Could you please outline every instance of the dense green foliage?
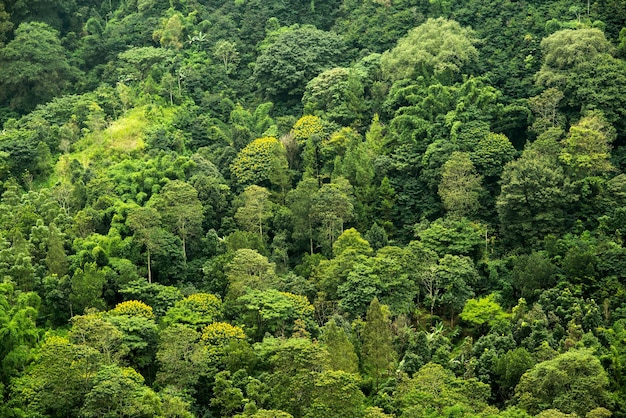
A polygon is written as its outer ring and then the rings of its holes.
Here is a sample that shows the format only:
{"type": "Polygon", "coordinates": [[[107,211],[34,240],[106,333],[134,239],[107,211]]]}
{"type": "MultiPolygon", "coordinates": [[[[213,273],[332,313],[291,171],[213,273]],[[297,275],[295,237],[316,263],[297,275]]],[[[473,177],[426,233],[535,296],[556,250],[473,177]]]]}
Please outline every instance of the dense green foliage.
{"type": "Polygon", "coordinates": [[[6,1],[0,3],[0,417],[29,418],[94,417],[475,418],[626,417],[626,32],[626,3],[622,0],[267,0],[196,0],[6,1]]]}

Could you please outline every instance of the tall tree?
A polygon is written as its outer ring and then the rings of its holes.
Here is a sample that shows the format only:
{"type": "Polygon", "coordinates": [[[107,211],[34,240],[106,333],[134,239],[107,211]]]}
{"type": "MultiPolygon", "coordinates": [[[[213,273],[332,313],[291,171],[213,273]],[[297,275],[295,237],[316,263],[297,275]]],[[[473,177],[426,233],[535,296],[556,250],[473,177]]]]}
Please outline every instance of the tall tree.
{"type": "Polygon", "coordinates": [[[198,193],[194,187],[183,181],[179,180],[172,180],[163,187],[159,194],[152,197],[149,204],[158,211],[164,224],[172,233],[176,233],[182,239],[182,250],[185,263],[187,259],[187,241],[189,237],[200,233],[203,217],[203,209],[202,204],[198,198],[198,193]]]}
{"type": "Polygon", "coordinates": [[[348,337],[344,328],[337,325],[335,318],[327,322],[322,331],[321,341],[325,346],[328,352],[333,354],[329,358],[329,366],[334,370],[341,370],[350,373],[358,373],[358,358],[355,351],[354,346],[348,337]]]}
{"type": "Polygon", "coordinates": [[[354,207],[345,189],[342,189],[341,184],[335,183],[323,184],[313,197],[311,203],[312,217],[317,223],[321,224],[320,229],[321,238],[326,252],[330,252],[333,244],[339,235],[343,233],[344,223],[352,219],[354,207]]]}
{"type": "Polygon", "coordinates": [[[473,164],[468,154],[460,152],[454,152],[448,161],[444,164],[441,181],[439,184],[439,195],[448,214],[456,218],[473,215],[478,211],[482,177],[477,174],[473,164]]]}
{"type": "Polygon", "coordinates": [[[269,200],[270,194],[266,188],[252,185],[245,188],[240,197],[243,205],[236,210],[235,218],[242,228],[248,231],[258,233],[261,241],[264,241],[264,234],[268,232],[264,228],[265,223],[271,218],[273,203],[269,200]]]}
{"type": "Polygon", "coordinates": [[[374,389],[377,390],[382,379],[389,376],[397,359],[397,354],[394,349],[392,343],[391,323],[378,299],[374,298],[371,302],[366,315],[366,322],[361,335],[362,341],[361,352],[362,368],[373,381],[374,389]]]}
{"type": "Polygon", "coordinates": [[[135,232],[135,236],[141,244],[146,247],[147,264],[148,274],[148,282],[152,284],[151,254],[158,250],[160,243],[160,225],[160,216],[157,210],[151,207],[140,207],[133,210],[128,214],[126,222],[129,227],[135,232]]]}

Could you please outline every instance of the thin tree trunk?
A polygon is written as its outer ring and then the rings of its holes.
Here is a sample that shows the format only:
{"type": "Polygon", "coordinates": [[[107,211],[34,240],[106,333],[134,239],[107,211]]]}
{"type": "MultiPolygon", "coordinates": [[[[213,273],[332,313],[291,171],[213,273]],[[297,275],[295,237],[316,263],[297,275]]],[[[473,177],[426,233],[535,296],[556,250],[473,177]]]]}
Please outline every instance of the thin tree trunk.
{"type": "Polygon", "coordinates": [[[149,283],[152,283],[151,266],[151,256],[149,248],[147,250],[147,257],[148,275],[148,279],[149,283]]]}

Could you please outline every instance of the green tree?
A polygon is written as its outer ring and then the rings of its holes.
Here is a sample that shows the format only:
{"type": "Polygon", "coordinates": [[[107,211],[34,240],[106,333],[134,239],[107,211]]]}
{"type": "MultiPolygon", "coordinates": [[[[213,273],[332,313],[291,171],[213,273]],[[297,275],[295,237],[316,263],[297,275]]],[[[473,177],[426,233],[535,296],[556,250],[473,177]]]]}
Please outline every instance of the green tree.
{"type": "Polygon", "coordinates": [[[444,206],[450,216],[458,218],[466,216],[471,216],[475,214],[479,207],[479,199],[482,189],[481,185],[482,179],[476,172],[474,165],[467,153],[454,152],[443,166],[442,176],[438,191],[444,206]]]}
{"type": "Polygon", "coordinates": [[[601,175],[614,170],[614,168],[609,160],[611,147],[611,143],[615,137],[615,133],[613,128],[604,118],[601,114],[593,113],[584,117],[576,124],[571,126],[568,134],[563,143],[563,148],[559,157],[564,164],[570,168],[575,178],[579,179],[586,176],[601,175]]]}
{"type": "Polygon", "coordinates": [[[200,333],[182,324],[174,324],[161,331],[158,349],[156,356],[159,366],[156,378],[156,382],[165,386],[171,386],[179,391],[193,391],[193,387],[204,373],[208,371],[209,360],[206,348],[200,344],[200,333]]]}
{"type": "Polygon", "coordinates": [[[460,312],[467,300],[474,295],[472,288],[478,283],[479,279],[478,273],[471,260],[467,257],[447,254],[439,260],[437,264],[433,265],[422,274],[421,281],[422,286],[425,292],[425,300],[430,304],[431,314],[436,306],[448,310],[453,321],[455,312],[460,312]]]}
{"type": "Polygon", "coordinates": [[[242,228],[250,232],[258,233],[262,242],[266,239],[264,234],[268,231],[264,229],[264,225],[272,216],[273,203],[270,200],[270,193],[266,188],[254,185],[246,187],[239,197],[243,204],[238,208],[235,214],[235,218],[242,228]]]}
{"type": "Polygon", "coordinates": [[[337,238],[343,231],[344,223],[350,220],[353,215],[353,205],[346,191],[342,189],[341,185],[337,183],[323,184],[313,197],[311,203],[311,216],[317,223],[321,224],[320,229],[321,238],[327,252],[331,249],[333,244],[337,238]]]}
{"type": "Polygon", "coordinates": [[[287,205],[290,209],[293,215],[294,223],[293,237],[297,239],[307,239],[309,246],[310,254],[313,255],[314,251],[314,246],[313,242],[314,236],[314,226],[315,222],[314,213],[312,209],[312,200],[319,188],[317,180],[310,177],[299,182],[296,188],[292,190],[287,194],[286,201],[287,205]]]}
{"type": "Polygon", "coordinates": [[[154,195],[149,202],[149,205],[155,208],[160,215],[165,227],[169,229],[171,233],[176,233],[182,241],[183,260],[187,261],[187,241],[189,237],[197,234],[201,231],[201,227],[203,219],[203,209],[202,204],[198,198],[197,190],[186,182],[178,180],[172,180],[163,187],[158,195],[154,195]]]}
{"type": "Polygon", "coordinates": [[[433,411],[441,416],[464,416],[483,412],[488,406],[487,401],[490,394],[489,386],[474,379],[464,379],[455,377],[451,371],[444,369],[440,364],[428,363],[419,370],[411,379],[407,379],[400,382],[396,391],[395,397],[403,416],[412,417],[426,416],[433,411]],[[446,408],[454,407],[459,410],[456,414],[446,415],[446,408]]]}
{"type": "Polygon", "coordinates": [[[554,408],[566,413],[575,413],[583,417],[590,411],[598,407],[607,405],[607,388],[609,383],[607,375],[600,362],[589,350],[572,350],[559,355],[553,359],[539,363],[523,375],[515,390],[515,396],[519,405],[530,413],[535,414],[547,409],[554,408]]]}
{"type": "Polygon", "coordinates": [[[364,87],[361,80],[364,75],[356,69],[350,69],[338,67],[324,71],[308,82],[302,98],[305,112],[316,115],[322,116],[343,126],[349,126],[355,124],[360,125],[363,121],[364,112],[366,108],[364,101],[364,87]]]}
{"type": "Polygon", "coordinates": [[[30,365],[23,376],[14,382],[16,398],[23,406],[24,410],[33,413],[46,414],[54,416],[78,416],[84,397],[92,387],[94,377],[100,368],[100,352],[90,347],[82,345],[75,345],[65,338],[54,336],[48,336],[39,349],[37,360],[30,365]]]}
{"type": "Polygon", "coordinates": [[[381,58],[381,68],[386,77],[394,81],[405,79],[414,79],[421,76],[428,80],[434,78],[445,84],[453,82],[466,65],[477,59],[478,52],[475,46],[477,40],[472,29],[462,27],[455,21],[439,18],[437,19],[429,19],[421,25],[413,29],[404,37],[399,40],[396,47],[384,53],[381,58]]]}
{"type": "Polygon", "coordinates": [[[235,43],[231,42],[227,40],[220,40],[215,43],[213,51],[213,56],[221,61],[224,66],[224,70],[225,74],[229,74],[236,68],[240,58],[235,43]]]}
{"type": "Polygon", "coordinates": [[[68,261],[64,246],[64,242],[62,238],[61,231],[55,227],[51,227],[47,244],[48,248],[46,254],[46,263],[49,273],[58,277],[63,277],[68,271],[68,261]]]}
{"type": "Polygon", "coordinates": [[[161,236],[160,223],[161,218],[158,211],[151,207],[140,207],[130,211],[125,222],[135,233],[135,235],[139,242],[146,247],[147,266],[148,274],[148,282],[152,283],[151,255],[158,251],[161,243],[160,240],[161,236]]]}
{"type": "Polygon", "coordinates": [[[0,362],[2,366],[0,374],[0,385],[8,385],[10,377],[15,377],[19,371],[23,369],[30,357],[28,351],[29,347],[33,346],[39,335],[35,322],[41,300],[35,293],[16,291],[11,283],[0,283],[0,362]]]}
{"type": "Polygon", "coordinates": [[[566,225],[565,210],[568,204],[575,200],[576,196],[571,193],[570,182],[563,172],[562,168],[556,165],[552,158],[531,151],[524,153],[520,159],[511,162],[506,165],[502,177],[502,191],[496,202],[500,223],[500,228],[503,236],[507,242],[514,245],[531,246],[535,245],[545,236],[550,233],[559,234],[566,225]]]}
{"type": "Polygon", "coordinates": [[[626,78],[624,74],[626,67],[626,62],[613,56],[614,48],[601,30],[597,28],[582,28],[577,30],[561,30],[545,38],[541,43],[541,47],[544,57],[543,65],[536,76],[536,82],[540,85],[559,88],[565,95],[565,101],[569,108],[582,113],[589,110],[601,110],[609,122],[623,127],[624,105],[624,94],[626,90],[626,78]]]}
{"type": "Polygon", "coordinates": [[[480,327],[486,324],[490,327],[493,327],[508,320],[508,316],[497,301],[495,300],[496,294],[491,294],[483,298],[467,300],[463,309],[459,316],[463,321],[470,323],[476,326],[480,327]]]}
{"type": "Polygon", "coordinates": [[[102,270],[98,268],[95,262],[85,264],[84,269],[77,269],[72,277],[71,284],[70,302],[72,311],[78,313],[83,313],[86,308],[96,308],[100,309],[104,308],[104,302],[102,298],[105,281],[105,276],[102,270]]]}
{"type": "Polygon", "coordinates": [[[355,351],[354,346],[348,337],[344,327],[338,326],[335,319],[330,319],[324,326],[322,330],[321,341],[325,346],[327,351],[333,355],[329,357],[329,367],[334,370],[341,370],[348,373],[358,373],[358,358],[355,351]]]}
{"type": "Polygon", "coordinates": [[[306,297],[286,292],[280,292],[274,289],[265,290],[250,290],[244,295],[236,299],[236,306],[240,319],[245,325],[249,337],[259,340],[267,333],[276,336],[283,337],[298,333],[309,334],[317,328],[313,320],[314,309],[306,297]]]}
{"type": "Polygon", "coordinates": [[[116,365],[108,365],[99,370],[94,377],[92,389],[85,395],[84,405],[79,413],[86,418],[105,417],[142,416],[155,416],[161,412],[161,403],[157,394],[151,389],[144,385],[144,378],[132,368],[122,368],[116,365]]]}
{"type": "Polygon", "coordinates": [[[340,36],[333,33],[320,30],[310,26],[303,26],[283,33],[267,48],[258,56],[254,70],[255,79],[263,86],[264,92],[271,97],[281,99],[281,101],[299,99],[303,93],[307,82],[326,69],[335,67],[343,63],[345,59],[345,45],[340,36]]]}
{"type": "Polygon", "coordinates": [[[237,155],[230,167],[231,171],[236,178],[239,184],[244,185],[254,184],[268,186],[277,186],[283,193],[289,184],[288,162],[287,161],[285,148],[279,140],[273,137],[265,137],[256,139],[242,149],[237,155]]]}
{"type": "Polygon", "coordinates": [[[240,249],[236,251],[232,260],[226,267],[226,273],[229,284],[228,291],[228,297],[232,298],[236,298],[244,294],[248,288],[261,290],[268,289],[276,279],[275,265],[269,261],[266,257],[251,249],[240,249]]]}
{"type": "Polygon", "coordinates": [[[221,299],[216,295],[205,293],[194,293],[181,300],[177,301],[174,306],[170,307],[167,311],[166,315],[162,318],[164,324],[170,325],[175,324],[181,324],[186,325],[198,331],[204,327],[222,318],[221,310],[222,306],[221,299]]]}
{"type": "Polygon", "coordinates": [[[4,48],[0,49],[0,66],[4,69],[0,75],[0,101],[7,103],[12,108],[19,111],[30,111],[38,104],[48,101],[66,91],[71,81],[76,77],[78,71],[71,67],[67,58],[67,54],[60,41],[58,32],[46,24],[39,22],[24,22],[19,25],[15,32],[15,37],[4,48]]]}
{"type": "Polygon", "coordinates": [[[365,397],[359,387],[359,381],[358,376],[341,370],[331,370],[320,373],[314,383],[311,406],[307,410],[304,416],[306,418],[323,417],[336,418],[359,418],[363,416],[365,397]]]}
{"type": "Polygon", "coordinates": [[[397,355],[393,347],[392,342],[391,324],[390,320],[385,313],[377,298],[374,298],[371,302],[366,315],[366,322],[361,335],[362,342],[361,349],[361,358],[363,370],[372,379],[373,383],[374,389],[378,390],[379,385],[385,377],[389,377],[392,370],[397,360],[397,355]]]}
{"type": "Polygon", "coordinates": [[[612,49],[610,42],[605,38],[604,34],[600,29],[594,28],[583,28],[585,29],[573,30],[567,29],[556,32],[542,40],[541,44],[541,48],[543,52],[543,65],[537,76],[537,80],[539,84],[548,85],[555,85],[562,84],[568,75],[568,71],[573,67],[585,61],[589,61],[598,54],[609,53],[612,49]]]}
{"type": "Polygon", "coordinates": [[[318,343],[306,338],[271,338],[265,337],[263,342],[255,346],[255,350],[262,360],[266,361],[271,367],[271,371],[264,380],[268,386],[270,396],[268,400],[269,406],[288,412],[295,416],[303,416],[306,409],[311,404],[316,378],[326,367],[328,353],[318,343]]]}
{"type": "Polygon", "coordinates": [[[101,357],[104,364],[109,365],[120,361],[128,353],[128,348],[123,343],[123,333],[112,324],[103,319],[101,315],[93,313],[74,316],[71,321],[72,327],[69,335],[70,341],[76,344],[90,347],[101,353],[101,357]]]}

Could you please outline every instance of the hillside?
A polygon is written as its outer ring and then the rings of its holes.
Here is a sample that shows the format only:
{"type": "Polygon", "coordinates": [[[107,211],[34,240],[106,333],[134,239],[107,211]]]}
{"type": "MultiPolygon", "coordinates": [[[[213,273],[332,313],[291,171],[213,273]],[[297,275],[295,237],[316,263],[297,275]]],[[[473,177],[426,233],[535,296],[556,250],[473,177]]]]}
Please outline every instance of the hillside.
{"type": "Polygon", "coordinates": [[[403,0],[225,0],[134,0],[31,2],[6,0],[0,10],[0,417],[280,417],[579,418],[626,417],[626,110],[626,5],[623,1],[403,0]]]}

